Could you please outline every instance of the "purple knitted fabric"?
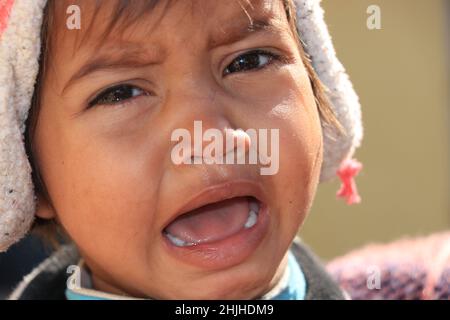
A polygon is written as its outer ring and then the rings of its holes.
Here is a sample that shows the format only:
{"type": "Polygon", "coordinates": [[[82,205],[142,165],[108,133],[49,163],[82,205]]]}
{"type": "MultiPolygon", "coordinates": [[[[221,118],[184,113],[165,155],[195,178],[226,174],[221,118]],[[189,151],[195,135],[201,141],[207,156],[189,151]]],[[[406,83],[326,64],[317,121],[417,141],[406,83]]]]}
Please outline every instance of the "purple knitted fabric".
{"type": "Polygon", "coordinates": [[[351,252],[330,262],[327,267],[332,276],[349,295],[354,300],[367,299],[372,300],[376,299],[391,300],[397,299],[404,300],[435,299],[450,300],[450,232],[444,232],[426,237],[411,239],[403,239],[387,244],[373,244],[351,252]]]}

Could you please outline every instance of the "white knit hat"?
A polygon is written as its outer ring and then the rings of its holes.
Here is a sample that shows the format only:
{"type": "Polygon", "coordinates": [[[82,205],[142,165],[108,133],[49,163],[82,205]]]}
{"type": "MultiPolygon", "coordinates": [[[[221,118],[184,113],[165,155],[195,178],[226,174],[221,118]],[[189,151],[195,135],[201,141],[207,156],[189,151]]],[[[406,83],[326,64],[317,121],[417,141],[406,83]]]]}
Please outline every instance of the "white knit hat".
{"type": "MultiPolygon", "coordinates": [[[[39,68],[40,42],[40,32],[45,4],[48,0],[0,0],[0,252],[5,250],[27,233],[34,219],[36,204],[30,164],[25,150],[24,141],[25,123],[29,111],[35,83],[39,68]]],[[[336,176],[337,171],[345,161],[351,158],[355,150],[360,144],[363,134],[359,101],[350,81],[342,65],[337,58],[324,19],[324,13],[320,5],[320,0],[295,0],[297,7],[298,30],[307,52],[312,59],[313,67],[321,80],[328,89],[327,93],[337,117],[346,131],[346,135],[336,135],[333,128],[323,125],[324,135],[324,159],[320,179],[324,181],[336,176]]]]}

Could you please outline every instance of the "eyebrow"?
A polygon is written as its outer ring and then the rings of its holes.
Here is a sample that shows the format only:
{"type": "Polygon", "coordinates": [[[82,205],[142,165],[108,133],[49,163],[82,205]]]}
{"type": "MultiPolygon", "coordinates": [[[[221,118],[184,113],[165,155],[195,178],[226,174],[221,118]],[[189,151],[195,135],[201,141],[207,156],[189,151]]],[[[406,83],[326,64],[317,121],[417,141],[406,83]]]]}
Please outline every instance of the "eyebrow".
{"type": "Polygon", "coordinates": [[[158,63],[149,57],[151,54],[141,49],[132,49],[126,44],[113,48],[117,52],[112,55],[110,54],[103,54],[97,55],[92,59],[89,60],[75,73],[71,77],[66,83],[61,93],[63,94],[73,83],[86,76],[95,72],[102,71],[106,71],[110,70],[143,67],[149,66],[158,63]]]}
{"type": "MultiPolygon", "coordinates": [[[[112,70],[117,69],[122,69],[141,68],[156,64],[155,60],[152,60],[148,57],[149,53],[145,51],[139,46],[127,42],[113,49],[120,51],[114,55],[108,54],[98,55],[94,58],[88,61],[75,73],[71,77],[66,83],[60,94],[62,94],[75,82],[84,77],[95,72],[112,70]]],[[[208,48],[213,48],[226,45],[237,42],[255,34],[263,32],[275,33],[279,33],[281,29],[276,21],[271,14],[265,13],[263,15],[254,19],[247,15],[245,20],[235,20],[224,28],[218,29],[220,30],[208,38],[207,42],[208,48]]]]}
{"type": "Polygon", "coordinates": [[[266,14],[264,16],[253,19],[251,17],[247,17],[245,24],[241,21],[237,21],[230,24],[224,28],[221,28],[219,32],[210,37],[208,43],[208,47],[212,48],[225,45],[236,42],[245,38],[253,34],[264,32],[277,33],[281,31],[281,29],[277,20],[266,14]]]}

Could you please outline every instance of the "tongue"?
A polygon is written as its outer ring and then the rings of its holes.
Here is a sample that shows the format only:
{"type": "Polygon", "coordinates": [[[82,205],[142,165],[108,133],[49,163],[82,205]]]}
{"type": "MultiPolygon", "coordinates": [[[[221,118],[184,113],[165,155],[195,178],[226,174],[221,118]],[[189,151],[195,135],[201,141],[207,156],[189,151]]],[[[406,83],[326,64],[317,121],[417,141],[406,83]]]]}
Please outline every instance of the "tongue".
{"type": "Polygon", "coordinates": [[[172,235],[186,242],[191,243],[211,242],[223,239],[235,233],[241,229],[245,223],[249,215],[249,203],[247,198],[241,197],[239,198],[234,198],[201,207],[181,216],[166,227],[166,231],[172,235]]]}

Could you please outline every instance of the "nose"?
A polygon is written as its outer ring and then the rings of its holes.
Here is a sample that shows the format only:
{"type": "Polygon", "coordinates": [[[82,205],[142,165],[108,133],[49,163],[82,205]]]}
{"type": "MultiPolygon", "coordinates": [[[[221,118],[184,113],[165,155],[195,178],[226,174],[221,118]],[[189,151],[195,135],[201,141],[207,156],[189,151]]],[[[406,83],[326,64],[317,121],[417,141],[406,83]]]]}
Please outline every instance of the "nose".
{"type": "Polygon", "coordinates": [[[191,163],[198,164],[204,163],[209,164],[245,164],[245,158],[251,147],[251,138],[246,132],[239,128],[238,129],[227,127],[222,130],[217,128],[208,128],[203,131],[203,123],[200,121],[194,121],[194,138],[191,156],[191,163]]]}
{"type": "Polygon", "coordinates": [[[170,111],[172,131],[171,135],[172,147],[172,155],[178,153],[181,146],[184,155],[179,154],[178,159],[184,163],[202,164],[245,163],[245,157],[251,146],[251,137],[238,126],[239,119],[235,119],[235,112],[230,112],[230,100],[221,91],[213,80],[204,75],[194,78],[192,71],[190,74],[172,88],[166,100],[166,109],[170,111]]]}
{"type": "Polygon", "coordinates": [[[236,129],[228,128],[224,131],[226,131],[226,148],[224,148],[225,152],[226,163],[230,164],[234,163],[234,159],[236,154],[236,164],[245,164],[245,157],[248,152],[252,146],[251,139],[250,135],[242,129],[236,129]]]}
{"type": "Polygon", "coordinates": [[[171,135],[171,141],[175,143],[172,147],[171,154],[172,161],[176,164],[236,164],[246,164],[246,157],[252,145],[250,135],[241,129],[236,129],[227,127],[223,128],[218,128],[210,126],[215,122],[209,122],[209,127],[203,128],[203,120],[193,120],[193,127],[190,123],[186,128],[178,128],[174,129],[171,135]]]}

